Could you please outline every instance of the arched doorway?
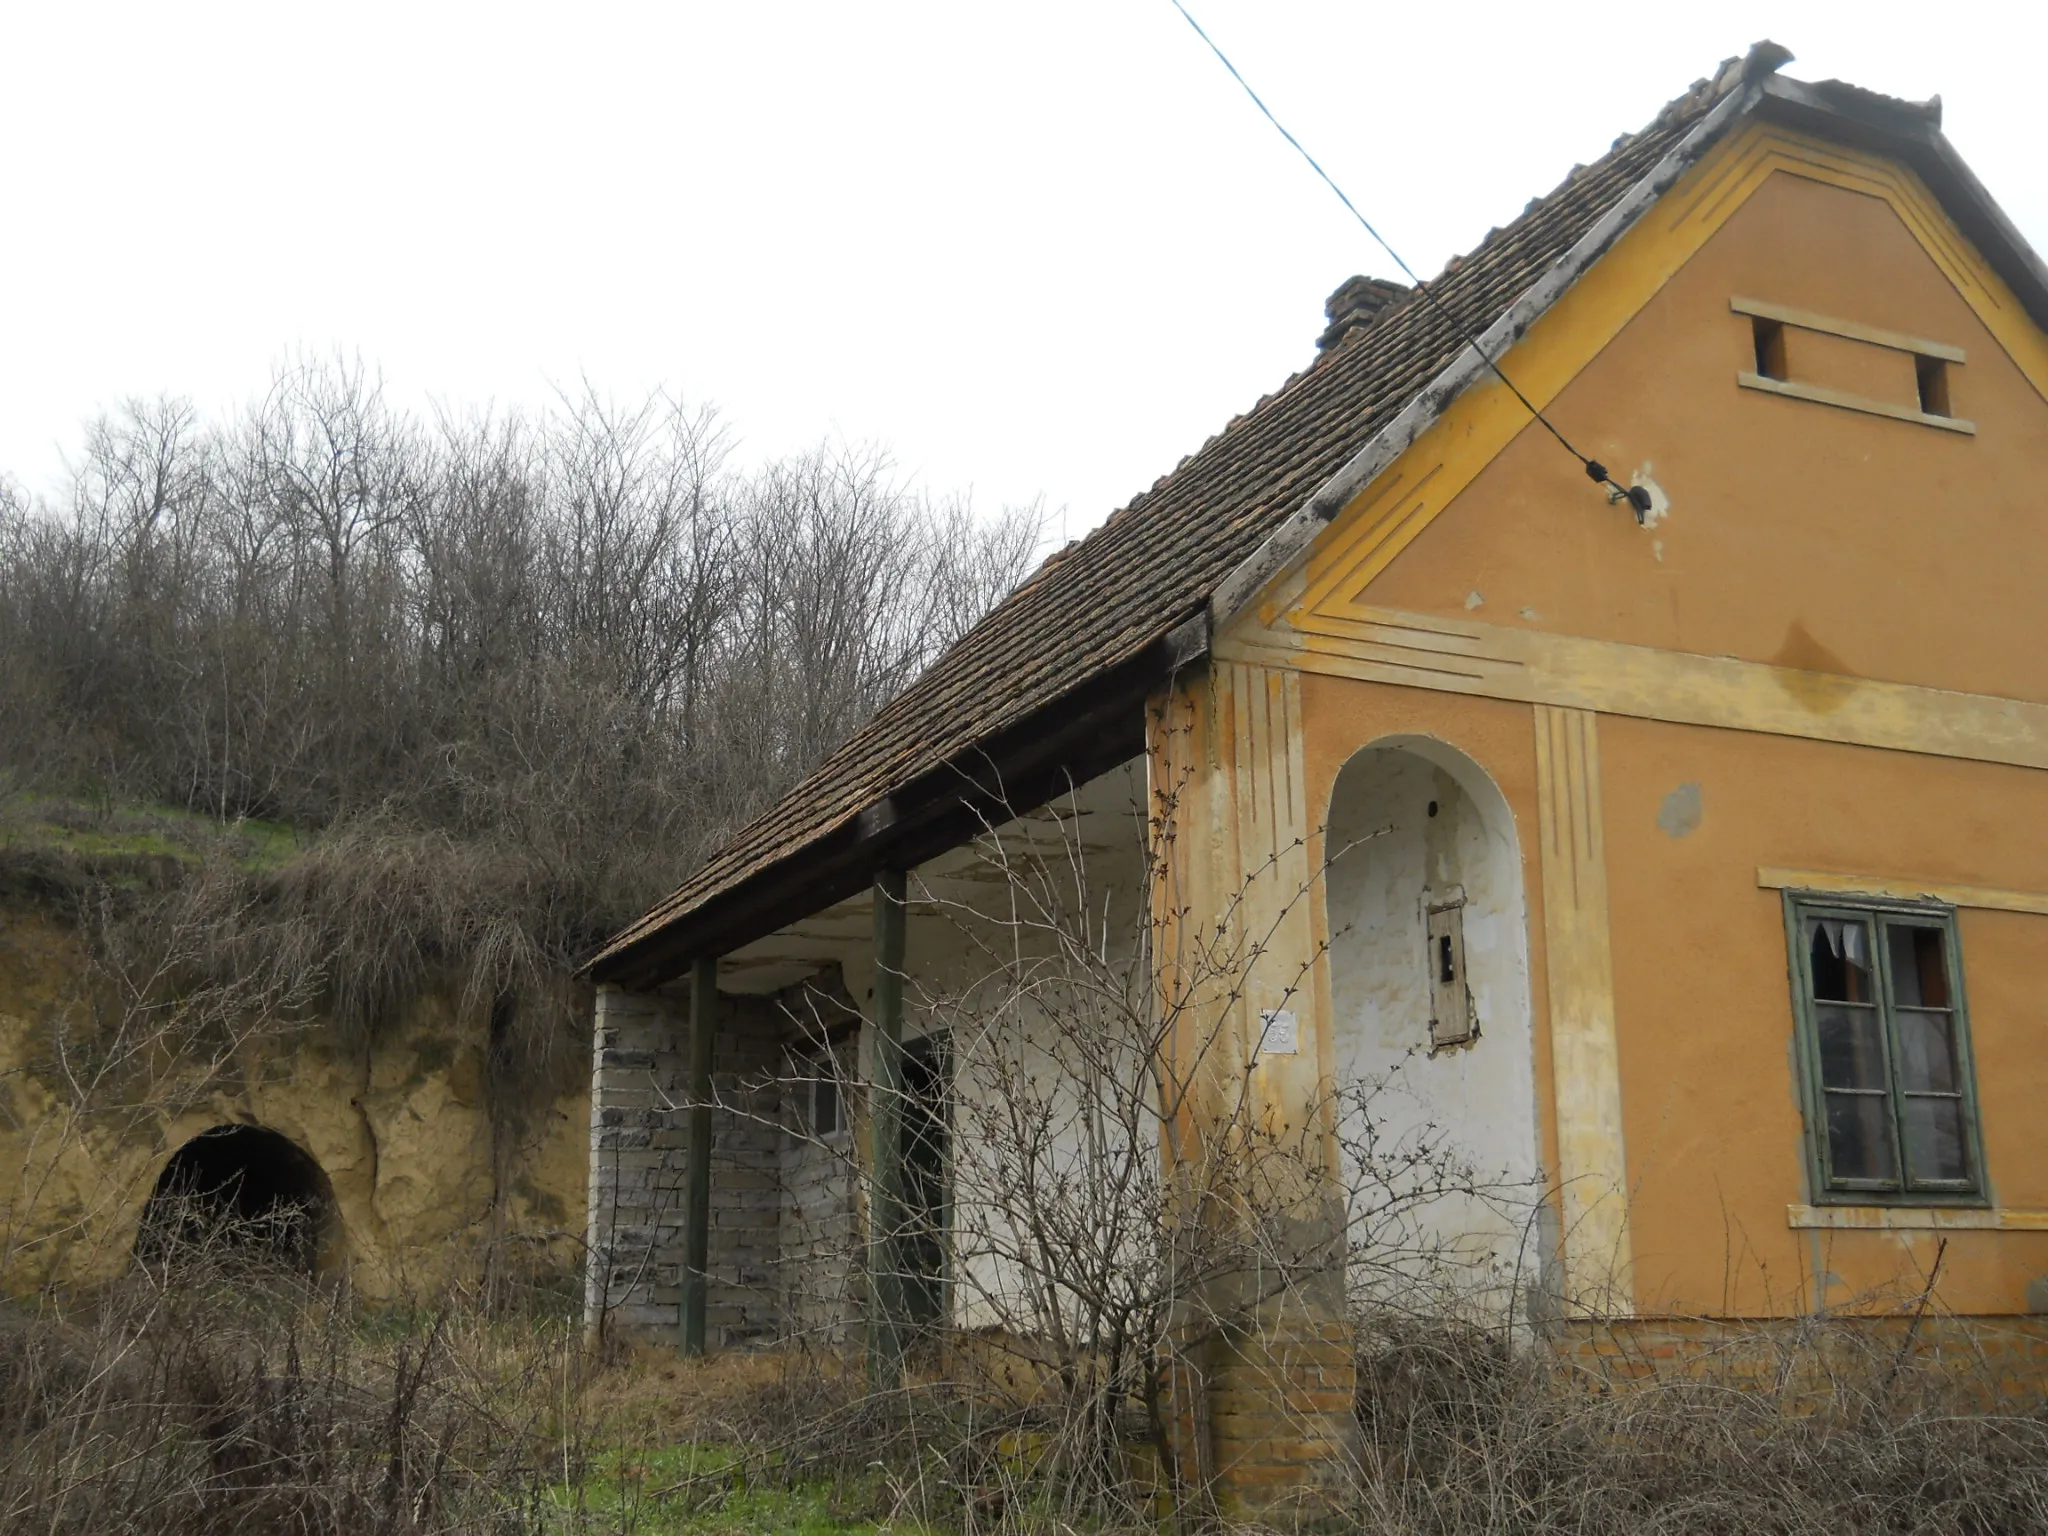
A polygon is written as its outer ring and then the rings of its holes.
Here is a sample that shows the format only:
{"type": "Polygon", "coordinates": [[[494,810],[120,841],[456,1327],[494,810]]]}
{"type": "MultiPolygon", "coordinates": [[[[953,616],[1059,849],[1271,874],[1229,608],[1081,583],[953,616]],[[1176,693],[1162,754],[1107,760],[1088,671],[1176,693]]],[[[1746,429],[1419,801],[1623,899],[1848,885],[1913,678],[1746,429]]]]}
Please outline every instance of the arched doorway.
{"type": "Polygon", "coordinates": [[[316,1161],[284,1135],[253,1125],[222,1125],[186,1141],[166,1164],[144,1213],[137,1245],[137,1257],[156,1262],[171,1262],[205,1253],[262,1261],[310,1274],[319,1267],[335,1226],[332,1186],[316,1161]]]}
{"type": "Polygon", "coordinates": [[[1340,1085],[1346,1173],[1354,1192],[1352,1288],[1365,1293],[1397,1291],[1412,1304],[1416,1288],[1440,1288],[1450,1304],[1498,1317],[1534,1287],[1542,1204],[1524,875],[1512,812],[1486,772],[1459,751],[1427,737],[1395,737],[1371,745],[1348,761],[1337,778],[1327,822],[1329,951],[1335,1065],[1340,1085]]]}

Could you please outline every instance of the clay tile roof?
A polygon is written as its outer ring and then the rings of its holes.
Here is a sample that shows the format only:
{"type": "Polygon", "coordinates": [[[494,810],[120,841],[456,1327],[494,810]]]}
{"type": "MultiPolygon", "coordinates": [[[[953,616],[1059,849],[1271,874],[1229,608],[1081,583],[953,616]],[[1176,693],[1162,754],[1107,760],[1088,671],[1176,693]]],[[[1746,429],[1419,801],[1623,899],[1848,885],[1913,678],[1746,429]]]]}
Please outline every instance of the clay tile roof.
{"type": "MultiPolygon", "coordinates": [[[[1465,345],[1437,307],[1412,291],[1393,300],[1082,540],[1061,550],[767,813],[739,831],[672,895],[612,940],[590,967],[594,975],[623,974],[629,953],[755,881],[801,881],[805,853],[908,785],[1072,695],[1092,679],[1138,656],[1204,608],[1221,583],[1455,360],[1465,345]]],[[[1748,70],[1736,59],[1671,103],[1640,134],[1624,135],[1598,163],[1580,168],[1424,286],[1472,333],[1481,334],[1555,265],[1748,73],[1773,70],[1789,54],[1760,44],[1748,70]]],[[[722,933],[736,944],[771,927],[741,935],[722,933]]]]}

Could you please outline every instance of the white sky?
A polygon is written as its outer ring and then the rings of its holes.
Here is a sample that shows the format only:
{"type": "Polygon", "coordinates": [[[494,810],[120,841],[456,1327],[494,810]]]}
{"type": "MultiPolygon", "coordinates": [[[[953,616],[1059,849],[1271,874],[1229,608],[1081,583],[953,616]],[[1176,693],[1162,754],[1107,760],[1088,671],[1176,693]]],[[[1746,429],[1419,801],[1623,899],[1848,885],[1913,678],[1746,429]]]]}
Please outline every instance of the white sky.
{"type": "MultiPolygon", "coordinates": [[[[81,421],[120,396],[174,391],[221,410],[256,391],[290,349],[359,351],[407,404],[537,404],[580,376],[623,396],[660,384],[720,406],[749,459],[837,437],[890,444],[903,467],[938,488],[971,486],[985,508],[1041,493],[1077,535],[1310,359],[1326,293],[1351,272],[1394,270],[1254,111],[1166,0],[908,3],[597,3],[105,4],[11,0],[0,21],[0,465],[34,490],[54,491],[81,421]]],[[[1800,54],[1785,73],[1946,101],[1948,134],[2037,248],[2048,247],[2040,72],[2048,5],[1776,3],[1378,5],[1190,0],[1191,8],[1416,269],[1427,276],[1729,55],[1768,35],[1800,54]]]]}

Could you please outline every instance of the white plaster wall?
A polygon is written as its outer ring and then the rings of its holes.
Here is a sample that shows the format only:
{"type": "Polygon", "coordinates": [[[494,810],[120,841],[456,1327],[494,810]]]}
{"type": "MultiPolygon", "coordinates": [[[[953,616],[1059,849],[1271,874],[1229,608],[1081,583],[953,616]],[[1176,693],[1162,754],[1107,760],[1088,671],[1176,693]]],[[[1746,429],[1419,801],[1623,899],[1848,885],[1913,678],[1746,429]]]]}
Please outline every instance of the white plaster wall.
{"type": "Polygon", "coordinates": [[[1122,1226],[1128,1244],[1149,1241],[1149,1207],[1137,1180],[1157,1175],[1156,1130],[1131,1145],[1130,1116],[1114,1106],[1116,1088],[1142,1073],[1131,1013],[1142,1013],[1149,990],[1140,950],[1148,907],[1142,770],[1119,769],[1082,788],[1060,806],[999,829],[970,862],[921,873],[914,885],[929,898],[912,911],[907,1027],[914,1033],[943,1028],[950,1034],[953,1068],[953,1266],[948,1301],[957,1327],[1045,1328],[1043,1285],[1031,1287],[1021,1254],[1037,1262],[1067,1246],[1077,1256],[1107,1227],[1122,1226]],[[1038,1224],[1056,1234],[1049,1244],[1033,1244],[1021,1225],[1019,1148],[1028,1149],[1038,1224]]]}
{"type": "MultiPolygon", "coordinates": [[[[1099,985],[1139,972],[1136,952],[1125,942],[1097,952],[1092,977],[1067,979],[1070,962],[1032,956],[1026,968],[1044,963],[1026,994],[996,1002],[995,986],[970,992],[946,1011],[954,1022],[954,1321],[961,1326],[1053,1331],[1057,1323],[1041,1310],[1052,1301],[1066,1307],[1075,1297],[1048,1298],[1044,1281],[1054,1274],[1088,1296],[1114,1287],[1107,1265],[1134,1266],[1154,1235],[1159,1167],[1158,1133],[1141,1025],[1099,985]]],[[[1143,1008],[1142,989],[1130,1007],[1143,1008]]]]}
{"type": "Polygon", "coordinates": [[[849,1073],[851,1048],[824,1054],[808,1041],[793,1053],[792,1076],[783,1084],[782,1109],[789,1133],[784,1137],[780,1166],[782,1198],[779,1267],[787,1336],[831,1345],[845,1341],[858,1318],[863,1240],[860,1223],[849,1073]],[[842,1097],[839,1129],[820,1135],[808,1124],[806,1113],[815,1076],[830,1072],[839,1080],[842,1097]]]}
{"type": "MultiPolygon", "coordinates": [[[[975,848],[957,850],[911,873],[906,941],[905,1037],[943,1030],[949,1037],[954,1097],[951,1125],[951,1246],[948,1305],[955,1326],[1015,1326],[1028,1320],[1026,1270],[1015,1257],[1030,1246],[989,1196],[1012,1183],[1016,1170],[998,1165],[1013,1138],[997,1134],[1020,1109],[1046,1117],[1036,1156],[1045,1211],[1087,1209],[1087,1184],[1105,1168],[1138,1165],[1157,1176],[1156,1136],[1126,1159],[1117,1118],[1090,1101],[1106,1092],[1105,1055],[1083,1060],[1072,1050],[1074,1025],[1102,1050],[1118,1025],[1118,1009],[1102,988],[1111,979],[1128,978],[1143,1005],[1146,969],[1139,951],[1149,906],[1143,763],[1138,761],[1080,787],[1060,804],[998,827],[975,848]],[[1084,935],[1092,952],[1086,960],[1065,947],[1084,935]]],[[[874,971],[870,945],[848,943],[841,957],[847,988],[864,1013],[871,1009],[874,971]]],[[[865,1082],[872,1074],[872,1029],[861,1029],[857,1076],[865,1082]]]]}
{"type": "Polygon", "coordinates": [[[1401,1301],[1429,1300],[1415,1289],[1442,1287],[1450,1301],[1496,1316],[1536,1285],[1541,1181],[1523,872],[1512,816],[1498,790],[1478,767],[1442,742],[1393,737],[1357,754],[1340,773],[1329,812],[1327,902],[1335,1069],[1346,1106],[1343,1136],[1356,1213],[1396,1192],[1401,1214],[1370,1232],[1386,1262],[1352,1264],[1354,1290],[1402,1291],[1401,1301]],[[1432,1050],[1423,899],[1454,887],[1463,888],[1466,967],[1481,1032],[1471,1044],[1432,1050]],[[1427,1187],[1445,1176],[1469,1178],[1479,1192],[1426,1196],[1427,1187]],[[1359,1157],[1370,1114],[1374,1156],[1359,1157]]]}

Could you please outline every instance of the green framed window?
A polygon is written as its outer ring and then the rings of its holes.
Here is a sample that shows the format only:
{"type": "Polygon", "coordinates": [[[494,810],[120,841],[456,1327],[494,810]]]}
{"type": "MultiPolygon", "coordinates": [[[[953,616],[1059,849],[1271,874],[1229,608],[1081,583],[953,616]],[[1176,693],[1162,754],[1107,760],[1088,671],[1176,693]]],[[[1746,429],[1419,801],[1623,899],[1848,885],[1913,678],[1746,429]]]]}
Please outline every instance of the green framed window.
{"type": "Polygon", "coordinates": [[[1968,1023],[1954,908],[1786,892],[1786,913],[1816,1195],[1825,1201],[1981,1203],[1985,1190],[1968,1023]]]}

